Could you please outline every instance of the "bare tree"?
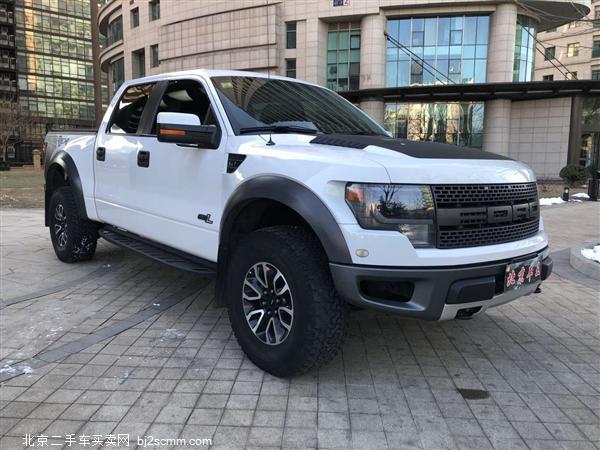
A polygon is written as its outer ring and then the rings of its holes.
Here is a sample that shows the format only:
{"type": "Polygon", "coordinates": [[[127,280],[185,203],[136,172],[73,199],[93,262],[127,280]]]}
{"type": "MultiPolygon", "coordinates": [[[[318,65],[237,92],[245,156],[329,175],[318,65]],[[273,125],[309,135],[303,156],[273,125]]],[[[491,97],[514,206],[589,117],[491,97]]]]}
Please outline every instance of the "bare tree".
{"type": "Polygon", "coordinates": [[[27,125],[31,123],[33,117],[26,111],[25,111],[19,103],[16,96],[12,95],[8,96],[4,95],[0,97],[0,154],[2,161],[7,161],[8,157],[8,150],[10,145],[14,145],[21,142],[27,125]]]}

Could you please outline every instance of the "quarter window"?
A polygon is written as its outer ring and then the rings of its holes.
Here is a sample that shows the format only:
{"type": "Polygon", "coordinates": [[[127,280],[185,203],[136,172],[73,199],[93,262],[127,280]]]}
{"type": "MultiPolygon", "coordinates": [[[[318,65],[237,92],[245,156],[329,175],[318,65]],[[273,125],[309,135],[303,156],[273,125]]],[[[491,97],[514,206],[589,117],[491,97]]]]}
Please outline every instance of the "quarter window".
{"type": "Polygon", "coordinates": [[[108,128],[110,133],[115,134],[134,134],[138,132],[140,123],[144,110],[154,86],[153,82],[129,87],[122,96],[114,110],[108,128]]]}

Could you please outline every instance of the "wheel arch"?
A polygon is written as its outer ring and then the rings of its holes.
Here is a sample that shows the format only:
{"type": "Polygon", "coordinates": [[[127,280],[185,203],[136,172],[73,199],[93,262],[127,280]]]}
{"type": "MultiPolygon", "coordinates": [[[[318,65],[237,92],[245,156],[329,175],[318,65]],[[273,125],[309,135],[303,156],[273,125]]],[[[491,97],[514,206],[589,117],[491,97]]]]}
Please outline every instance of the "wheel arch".
{"type": "Polygon", "coordinates": [[[45,170],[45,225],[49,226],[49,214],[50,200],[53,193],[57,188],[64,186],[70,186],[72,189],[79,216],[81,218],[88,218],[85,204],[81,180],[76,166],[70,155],[63,150],[52,156],[52,157],[45,170]]]}
{"type": "Polygon", "coordinates": [[[288,224],[298,224],[307,226],[317,237],[329,261],[349,264],[352,260],[345,239],[339,226],[329,209],[311,190],[297,182],[280,176],[266,175],[251,179],[241,184],[230,197],[224,209],[219,236],[218,274],[216,294],[218,299],[222,300],[226,281],[227,264],[235,241],[245,234],[265,226],[288,224]],[[268,212],[276,207],[281,217],[273,217],[268,212]]]}

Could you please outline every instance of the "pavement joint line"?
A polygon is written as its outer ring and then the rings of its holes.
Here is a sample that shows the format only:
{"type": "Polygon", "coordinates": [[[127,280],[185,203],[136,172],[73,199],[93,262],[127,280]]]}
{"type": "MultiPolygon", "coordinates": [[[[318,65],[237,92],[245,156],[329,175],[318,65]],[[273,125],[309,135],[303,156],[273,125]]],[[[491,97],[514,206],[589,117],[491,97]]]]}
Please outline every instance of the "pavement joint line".
{"type": "Polygon", "coordinates": [[[31,300],[53,294],[103,276],[111,272],[120,266],[119,264],[103,264],[102,266],[83,276],[73,280],[51,287],[20,296],[14,297],[10,299],[0,299],[0,310],[12,305],[26,301],[31,300]]]}
{"type": "Polygon", "coordinates": [[[210,284],[211,278],[202,278],[200,285],[196,279],[163,299],[160,299],[160,303],[153,302],[153,304],[125,318],[92,333],[48,351],[44,351],[29,359],[10,366],[15,370],[0,373],[0,383],[4,382],[23,374],[28,373],[28,369],[40,368],[48,364],[59,361],[116,335],[143,322],[149,318],[164,311],[188,298],[193,294],[198,294],[210,284]]]}

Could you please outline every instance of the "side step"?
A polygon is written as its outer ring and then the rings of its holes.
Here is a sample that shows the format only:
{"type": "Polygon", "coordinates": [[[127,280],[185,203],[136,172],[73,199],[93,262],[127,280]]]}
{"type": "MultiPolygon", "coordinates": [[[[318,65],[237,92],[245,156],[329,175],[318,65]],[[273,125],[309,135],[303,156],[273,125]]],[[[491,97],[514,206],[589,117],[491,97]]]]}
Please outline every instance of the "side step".
{"type": "Polygon", "coordinates": [[[123,230],[108,225],[103,227],[98,231],[101,237],[114,244],[130,250],[150,259],[183,271],[191,272],[203,276],[212,276],[216,274],[216,263],[211,262],[183,252],[173,249],[167,247],[123,230]]]}

